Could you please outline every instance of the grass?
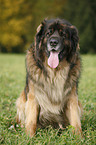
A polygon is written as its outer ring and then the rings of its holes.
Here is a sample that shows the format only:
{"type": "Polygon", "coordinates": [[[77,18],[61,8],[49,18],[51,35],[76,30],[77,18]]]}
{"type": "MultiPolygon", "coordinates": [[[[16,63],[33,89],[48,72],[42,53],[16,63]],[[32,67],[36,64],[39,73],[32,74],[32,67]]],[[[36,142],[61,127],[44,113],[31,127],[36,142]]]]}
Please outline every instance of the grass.
{"type": "Polygon", "coordinates": [[[15,120],[16,110],[15,106],[15,102],[17,98],[22,90],[25,84],[25,55],[4,54],[0,54],[0,144],[7,145],[43,145],[41,144],[48,145],[76,145],[74,144],[81,145],[95,145],[96,141],[96,55],[88,55],[82,56],[82,62],[83,66],[82,73],[79,86],[79,99],[83,105],[84,111],[81,121],[82,122],[83,138],[80,137],[82,136],[77,136],[72,134],[72,128],[71,126],[67,127],[64,131],[61,131],[57,129],[52,129],[52,127],[48,127],[47,129],[38,129],[35,137],[34,138],[30,138],[30,137],[26,135],[24,128],[19,127],[21,126],[15,128],[16,123],[15,120]],[[13,125],[14,127],[12,128],[9,127],[13,125]]]}

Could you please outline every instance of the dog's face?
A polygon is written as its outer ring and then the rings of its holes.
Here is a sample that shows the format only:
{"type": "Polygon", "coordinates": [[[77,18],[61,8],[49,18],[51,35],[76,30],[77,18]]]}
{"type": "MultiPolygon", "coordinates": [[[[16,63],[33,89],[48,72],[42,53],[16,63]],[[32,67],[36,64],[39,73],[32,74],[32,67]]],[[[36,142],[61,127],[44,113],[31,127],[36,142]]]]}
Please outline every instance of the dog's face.
{"type": "Polygon", "coordinates": [[[77,51],[78,43],[79,37],[78,39],[78,34],[77,29],[68,22],[66,20],[62,19],[53,19],[49,20],[44,20],[39,26],[37,29],[36,40],[36,51],[39,59],[43,61],[44,61],[44,57],[45,55],[48,59],[48,64],[51,68],[55,68],[58,67],[59,63],[65,58],[68,62],[70,62],[72,58],[77,51]]]}

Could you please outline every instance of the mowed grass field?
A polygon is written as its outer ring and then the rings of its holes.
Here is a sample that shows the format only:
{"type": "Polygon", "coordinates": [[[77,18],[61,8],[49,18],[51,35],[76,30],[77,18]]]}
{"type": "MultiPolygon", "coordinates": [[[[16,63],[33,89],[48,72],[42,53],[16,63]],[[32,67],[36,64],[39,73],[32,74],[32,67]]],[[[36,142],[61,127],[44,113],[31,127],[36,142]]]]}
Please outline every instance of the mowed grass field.
{"type": "Polygon", "coordinates": [[[81,102],[84,110],[83,115],[81,119],[82,125],[83,137],[74,135],[72,133],[72,127],[70,126],[65,129],[65,130],[61,131],[57,129],[53,129],[52,127],[48,127],[47,129],[38,129],[36,133],[35,137],[31,138],[25,134],[25,129],[18,126],[16,128],[16,120],[15,122],[16,110],[15,103],[20,93],[24,87],[25,83],[25,77],[26,73],[25,68],[25,55],[5,54],[0,54],[0,144],[7,145],[77,145],[95,145],[96,143],[96,55],[83,55],[82,58],[82,72],[79,85],[79,99],[81,102]]]}

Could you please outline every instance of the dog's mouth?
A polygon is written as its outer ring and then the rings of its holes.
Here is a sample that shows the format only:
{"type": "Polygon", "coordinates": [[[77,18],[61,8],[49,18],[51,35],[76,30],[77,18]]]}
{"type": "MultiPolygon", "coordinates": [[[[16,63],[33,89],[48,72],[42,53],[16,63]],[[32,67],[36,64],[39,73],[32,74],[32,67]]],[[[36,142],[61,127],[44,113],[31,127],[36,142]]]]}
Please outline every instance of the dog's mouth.
{"type": "Polygon", "coordinates": [[[50,54],[48,60],[48,65],[52,68],[56,68],[59,64],[59,52],[57,51],[50,51],[50,54]]]}
{"type": "Polygon", "coordinates": [[[66,52],[64,48],[60,51],[55,51],[53,50],[47,53],[48,55],[48,64],[51,68],[55,68],[58,67],[59,63],[65,58],[66,52]]]}
{"type": "Polygon", "coordinates": [[[56,37],[56,38],[53,37],[50,39],[49,40],[47,43],[47,47],[48,57],[48,65],[52,68],[57,68],[59,64],[59,62],[61,59],[60,60],[61,52],[63,49],[63,41],[62,43],[63,39],[62,41],[58,39],[60,38],[56,37]]]}

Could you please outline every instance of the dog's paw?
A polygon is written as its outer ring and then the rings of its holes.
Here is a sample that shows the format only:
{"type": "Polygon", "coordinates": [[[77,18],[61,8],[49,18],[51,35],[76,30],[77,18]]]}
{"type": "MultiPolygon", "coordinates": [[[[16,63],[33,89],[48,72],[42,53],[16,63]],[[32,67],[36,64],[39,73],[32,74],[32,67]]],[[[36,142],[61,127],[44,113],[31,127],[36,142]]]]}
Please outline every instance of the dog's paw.
{"type": "Polygon", "coordinates": [[[36,124],[31,123],[27,125],[26,126],[26,131],[27,135],[30,135],[28,136],[33,137],[35,135],[36,129],[36,124]]]}

